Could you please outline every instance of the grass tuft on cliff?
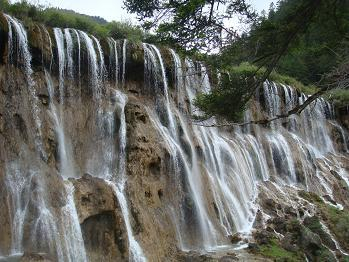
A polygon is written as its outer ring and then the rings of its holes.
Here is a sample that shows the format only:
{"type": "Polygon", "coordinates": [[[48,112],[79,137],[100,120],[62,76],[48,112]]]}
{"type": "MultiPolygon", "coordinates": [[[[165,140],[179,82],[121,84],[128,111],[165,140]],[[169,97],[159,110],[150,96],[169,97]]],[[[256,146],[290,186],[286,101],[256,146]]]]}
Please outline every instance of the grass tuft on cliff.
{"type": "Polygon", "coordinates": [[[338,107],[348,106],[349,104],[349,90],[345,89],[337,89],[330,91],[326,96],[326,98],[332,102],[338,107]]]}
{"type": "Polygon", "coordinates": [[[261,245],[260,248],[260,254],[261,254],[266,257],[270,258],[276,261],[287,261],[292,262],[301,261],[305,258],[303,256],[302,258],[299,254],[292,252],[288,251],[281,247],[280,242],[276,239],[272,239],[269,244],[261,245]]]}

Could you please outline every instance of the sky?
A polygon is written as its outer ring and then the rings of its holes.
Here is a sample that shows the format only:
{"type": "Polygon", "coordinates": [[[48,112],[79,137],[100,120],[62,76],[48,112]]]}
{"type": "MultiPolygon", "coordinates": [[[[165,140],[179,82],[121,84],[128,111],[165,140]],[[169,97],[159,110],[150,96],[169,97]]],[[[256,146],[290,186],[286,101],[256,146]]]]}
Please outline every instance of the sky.
{"type": "MultiPolygon", "coordinates": [[[[79,13],[95,16],[99,16],[104,18],[109,21],[114,21],[112,20],[121,21],[127,20],[136,21],[135,16],[127,13],[123,8],[123,0],[59,0],[29,0],[27,1],[36,4],[41,4],[47,6],[56,7],[73,10],[79,13]]],[[[274,0],[250,0],[251,5],[259,12],[263,10],[263,9],[268,10],[270,3],[274,0]]],[[[20,0],[14,0],[10,2],[17,2],[20,0]]]]}

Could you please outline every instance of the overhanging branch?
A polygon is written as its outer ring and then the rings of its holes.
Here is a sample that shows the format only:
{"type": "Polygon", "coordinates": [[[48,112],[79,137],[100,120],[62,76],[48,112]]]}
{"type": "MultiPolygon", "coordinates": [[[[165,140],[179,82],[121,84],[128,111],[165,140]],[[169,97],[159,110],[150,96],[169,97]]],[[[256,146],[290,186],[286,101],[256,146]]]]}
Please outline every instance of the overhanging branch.
{"type": "Polygon", "coordinates": [[[306,99],[303,104],[297,106],[287,112],[287,113],[270,117],[271,118],[266,118],[257,120],[253,120],[241,123],[236,123],[232,122],[220,124],[206,124],[201,121],[193,122],[194,125],[202,126],[207,127],[217,127],[238,126],[244,126],[254,124],[260,124],[264,125],[279,119],[284,119],[296,114],[299,115],[305,108],[322,95],[327,91],[324,89],[322,89],[317,92],[311,96],[306,99]]]}

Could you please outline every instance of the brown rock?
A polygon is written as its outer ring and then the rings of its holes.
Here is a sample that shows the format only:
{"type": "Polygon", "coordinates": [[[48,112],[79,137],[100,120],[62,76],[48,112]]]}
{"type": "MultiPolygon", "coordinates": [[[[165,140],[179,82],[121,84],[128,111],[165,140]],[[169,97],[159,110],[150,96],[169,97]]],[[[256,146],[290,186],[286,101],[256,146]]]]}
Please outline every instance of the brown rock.
{"type": "Polygon", "coordinates": [[[274,236],[274,234],[273,233],[266,230],[258,230],[253,233],[253,236],[255,240],[258,245],[262,245],[269,244],[272,239],[274,236]]]}
{"type": "Polygon", "coordinates": [[[53,260],[51,260],[47,254],[28,253],[27,253],[24,253],[24,254],[19,261],[22,262],[53,262],[53,260]]]}
{"type": "Polygon", "coordinates": [[[117,200],[112,189],[103,179],[96,178],[86,173],[82,178],[76,180],[72,180],[75,188],[75,199],[76,207],[78,211],[79,219],[80,223],[83,223],[87,218],[107,211],[114,211],[117,205],[117,200]]]}
{"type": "Polygon", "coordinates": [[[297,252],[299,249],[295,243],[295,241],[293,235],[293,234],[288,232],[281,241],[281,246],[286,250],[292,252],[297,252]]]}
{"type": "Polygon", "coordinates": [[[234,235],[230,236],[230,241],[232,244],[236,244],[242,240],[242,238],[240,234],[241,233],[235,233],[234,235]]]}
{"type": "Polygon", "coordinates": [[[126,261],[128,254],[128,244],[127,233],[122,214],[117,198],[111,186],[107,184],[104,180],[85,174],[82,178],[72,181],[75,187],[74,197],[84,240],[87,255],[90,261],[126,261]]]}

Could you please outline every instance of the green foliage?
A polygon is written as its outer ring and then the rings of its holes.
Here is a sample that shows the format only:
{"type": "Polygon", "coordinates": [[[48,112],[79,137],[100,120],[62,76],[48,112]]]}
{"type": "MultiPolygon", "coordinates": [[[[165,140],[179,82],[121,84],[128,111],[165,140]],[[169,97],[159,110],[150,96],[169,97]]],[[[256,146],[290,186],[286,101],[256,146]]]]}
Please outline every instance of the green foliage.
{"type": "MultiPolygon", "coordinates": [[[[277,5],[270,8],[268,16],[260,17],[258,21],[254,23],[249,32],[234,40],[218,54],[211,56],[207,60],[213,68],[218,68],[229,72],[238,65],[245,61],[262,68],[250,76],[259,79],[261,83],[265,79],[290,85],[307,94],[313,94],[323,87],[323,82],[319,83],[326,74],[339,67],[344,54],[349,50],[345,45],[349,30],[349,7],[348,0],[331,1],[319,0],[279,0],[277,5]]],[[[235,96],[251,95],[251,88],[244,83],[239,82],[241,89],[245,90],[245,94],[231,83],[225,88],[220,87],[211,94],[202,95],[197,99],[199,108],[209,116],[232,109],[243,111],[245,107],[238,108],[228,105],[228,100],[235,104],[237,99],[231,99],[235,96]],[[215,108],[222,105],[226,107],[219,111],[215,108]],[[216,94],[222,91],[226,92],[219,96],[216,94]]],[[[331,94],[333,100],[340,105],[348,104],[349,100],[346,91],[336,91],[331,94]]],[[[230,116],[225,113],[220,115],[226,118],[230,116]]],[[[248,102],[243,96],[241,101],[248,102]]],[[[257,69],[250,67],[251,72],[257,69]]],[[[231,116],[228,120],[234,120],[231,116]]],[[[242,74],[243,79],[246,74],[242,74]]]]}
{"type": "Polygon", "coordinates": [[[306,226],[308,228],[313,232],[316,233],[318,233],[322,231],[322,227],[320,223],[320,221],[318,217],[314,216],[315,217],[308,218],[306,226]]]}
{"type": "Polygon", "coordinates": [[[349,237],[349,211],[344,209],[345,210],[340,210],[332,206],[330,206],[323,202],[316,194],[309,192],[302,191],[298,193],[301,197],[317,205],[321,213],[321,217],[326,223],[331,232],[335,235],[336,239],[343,245],[346,250],[349,250],[349,245],[348,241],[349,237]]]}
{"type": "Polygon", "coordinates": [[[241,121],[246,105],[254,90],[250,87],[254,85],[254,78],[252,77],[255,72],[251,66],[249,66],[244,64],[239,67],[233,67],[222,72],[219,82],[217,87],[207,94],[203,93],[198,95],[194,101],[194,104],[205,114],[200,118],[204,119],[209,118],[215,115],[221,116],[232,121],[241,121]],[[250,88],[250,93],[248,90],[250,88]]]}
{"type": "Polygon", "coordinates": [[[24,21],[28,24],[35,22],[44,24],[51,27],[72,28],[78,29],[84,31],[102,38],[110,36],[116,39],[122,39],[127,38],[136,41],[142,41],[147,35],[138,27],[134,26],[128,22],[116,22],[114,21],[109,23],[101,17],[90,16],[77,13],[71,10],[67,10],[55,8],[46,8],[42,6],[36,6],[24,1],[12,4],[8,4],[7,0],[0,0],[0,10],[10,14],[24,21]]]}
{"type": "Polygon", "coordinates": [[[0,0],[0,9],[3,9],[8,8],[9,4],[9,1],[7,0],[0,0]]]}
{"type": "Polygon", "coordinates": [[[331,1],[319,0],[284,0],[278,2],[277,6],[271,9],[269,15],[265,17],[261,17],[252,27],[248,34],[243,34],[239,39],[235,39],[231,44],[223,49],[222,52],[216,59],[221,64],[238,64],[244,61],[248,61],[260,65],[269,65],[276,61],[275,70],[281,74],[292,76],[307,85],[317,83],[325,73],[327,73],[338,64],[338,59],[341,52],[343,40],[348,39],[349,25],[349,4],[348,0],[331,1]]]}
{"type": "MultiPolygon", "coordinates": [[[[267,69],[257,67],[248,63],[242,63],[238,66],[227,67],[223,72],[217,87],[207,94],[203,93],[199,94],[193,103],[204,113],[201,117],[196,117],[199,119],[206,119],[216,115],[216,116],[220,116],[230,121],[239,121],[242,119],[243,113],[246,108],[247,103],[255,91],[254,86],[256,82],[256,79],[261,78],[267,69]]],[[[298,89],[299,91],[312,94],[318,89],[313,86],[306,86],[295,79],[291,77],[282,75],[274,71],[269,75],[269,80],[279,83],[292,86],[298,89]]]]}
{"type": "Polygon", "coordinates": [[[133,26],[130,22],[118,22],[114,21],[109,23],[105,26],[105,27],[109,33],[109,36],[113,37],[115,39],[122,39],[126,38],[132,41],[141,41],[147,37],[148,37],[140,27],[133,26]]]}
{"type": "Polygon", "coordinates": [[[323,200],[316,194],[312,192],[302,191],[300,191],[298,192],[299,196],[308,201],[314,203],[318,204],[322,204],[323,202],[323,200]]]}
{"type": "Polygon", "coordinates": [[[345,89],[334,89],[336,90],[331,90],[326,96],[326,98],[334,103],[337,107],[341,107],[349,105],[349,90],[345,89]]]}
{"type": "Polygon", "coordinates": [[[277,261],[302,261],[305,259],[302,257],[298,254],[294,252],[290,252],[281,247],[280,242],[276,239],[272,239],[269,244],[263,245],[260,246],[260,253],[265,256],[277,261]]]}
{"type": "Polygon", "coordinates": [[[322,260],[320,261],[335,262],[339,260],[335,259],[334,255],[326,248],[323,248],[321,249],[317,252],[316,257],[320,258],[322,260]]]}
{"type": "Polygon", "coordinates": [[[349,212],[346,210],[338,210],[337,208],[330,206],[322,205],[321,209],[322,213],[322,214],[327,220],[328,226],[329,228],[340,242],[346,245],[345,247],[348,251],[349,245],[348,241],[349,237],[349,212]]]}

